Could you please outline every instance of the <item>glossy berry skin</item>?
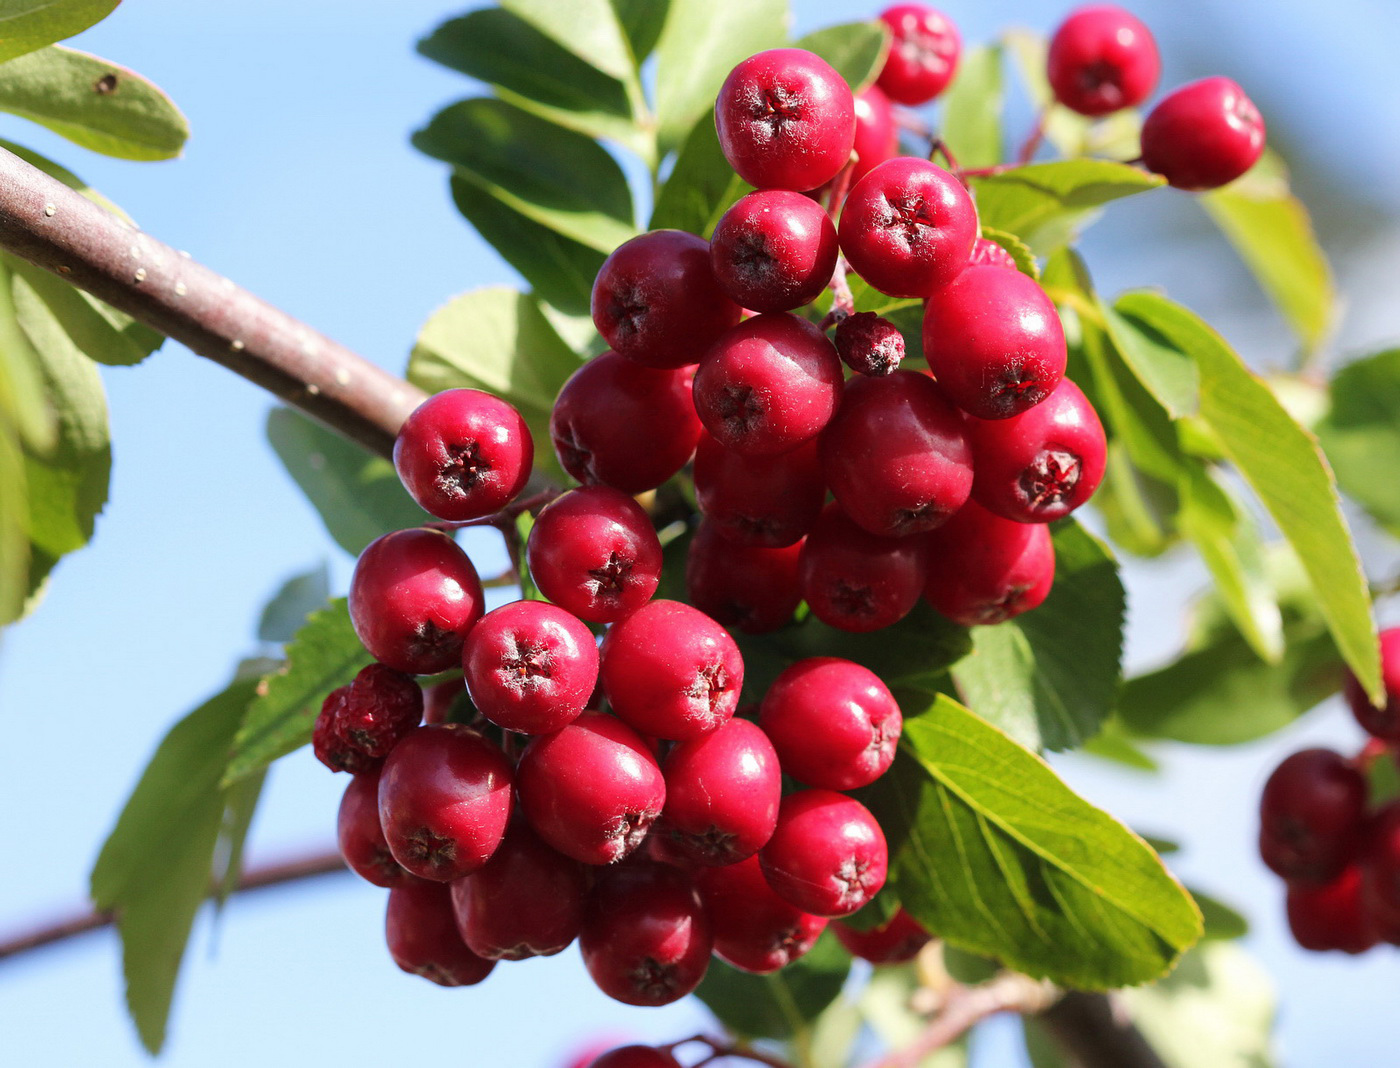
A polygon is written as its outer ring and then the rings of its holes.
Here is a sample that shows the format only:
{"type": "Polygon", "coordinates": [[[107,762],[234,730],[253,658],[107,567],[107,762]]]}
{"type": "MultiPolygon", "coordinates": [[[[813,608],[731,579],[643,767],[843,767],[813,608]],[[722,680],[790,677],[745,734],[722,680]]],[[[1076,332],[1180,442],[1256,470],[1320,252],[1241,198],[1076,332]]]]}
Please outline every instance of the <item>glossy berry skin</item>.
{"type": "Polygon", "coordinates": [[[1368,734],[1375,738],[1389,742],[1400,742],[1400,628],[1387,628],[1379,635],[1382,675],[1387,700],[1383,707],[1375,708],[1354,676],[1348,672],[1343,691],[1346,700],[1357,721],[1368,734]]]}
{"type": "Polygon", "coordinates": [[[451,884],[455,918],[461,938],[475,954],[490,960],[516,960],[559,953],[575,940],[581,925],[590,880],[584,866],[550,848],[521,820],[515,820],[492,858],[480,870],[451,884]]]}
{"type": "Polygon", "coordinates": [[[1014,259],[1008,251],[997,243],[989,239],[979,237],[974,244],[968,266],[995,266],[1019,270],[1014,259]]]}
{"type": "Polygon", "coordinates": [[[655,230],[625,241],[606,259],[595,279],[591,296],[592,321],[611,349],[621,356],[652,368],[673,369],[696,363],[712,342],[740,320],[741,310],[719,287],[711,268],[707,241],[681,230],[655,230]]]}
{"type": "Polygon", "coordinates": [[[401,738],[421,723],[424,706],[423,691],[412,677],[383,664],[375,663],[362,668],[357,674],[335,710],[335,728],[337,735],[369,758],[380,760],[386,757],[401,738]]]}
{"type": "Polygon", "coordinates": [[[513,808],[513,769],[501,750],[472,729],[454,723],[419,727],[404,737],[385,761],[379,784],[378,801],[381,826],[394,859],[411,874],[438,882],[449,882],[479,869],[499,846],[513,808]]]}
{"type": "Polygon", "coordinates": [[[1320,885],[1294,884],[1289,886],[1286,901],[1286,914],[1291,933],[1301,948],[1316,952],[1338,950],[1354,955],[1364,952],[1377,944],[1379,938],[1367,914],[1363,894],[1361,872],[1357,865],[1351,865],[1329,881],[1320,885]]]}
{"type": "Polygon", "coordinates": [[[696,608],[678,601],[654,600],[609,629],[602,647],[601,681],[608,701],[617,716],[638,731],[669,740],[694,739],[720,726],[734,715],[743,683],[744,664],[736,644],[724,628],[696,608]]]}
{"type": "Polygon", "coordinates": [[[532,434],[517,410],[505,401],[481,390],[458,388],[440,392],[420,404],[402,424],[393,447],[393,460],[398,475],[411,496],[425,510],[442,520],[463,521],[484,517],[500,509],[520,492],[532,471],[534,452],[532,434]]]}
{"type": "Polygon", "coordinates": [[[932,530],[948,520],[966,502],[973,485],[973,464],[960,413],[944,400],[937,385],[928,376],[907,370],[880,377],[855,376],[847,382],[840,410],[820,436],[819,448],[825,480],[845,513],[868,532],[885,537],[902,537],[932,530]]]}
{"type": "Polygon", "coordinates": [[[972,499],[999,516],[1024,523],[1046,523],[1066,516],[1088,500],[1100,485],[1105,471],[1107,443],[1103,427],[1091,403],[1073,381],[1063,378],[1046,399],[1028,410],[1006,419],[990,420],[967,417],[964,427],[972,447],[975,476],[972,489],[972,499]]]}
{"type": "Polygon", "coordinates": [[[464,676],[472,701],[486,718],[503,729],[528,734],[544,734],[563,728],[584,710],[598,678],[598,651],[592,632],[578,618],[556,606],[538,601],[515,601],[487,613],[468,636],[464,649],[464,676]]]}
{"type": "Polygon", "coordinates": [[[839,356],[846,365],[859,374],[878,377],[895,372],[905,356],[905,338],[894,324],[872,312],[858,312],[848,316],[837,325],[834,336],[834,342],[839,356]]]}
{"type": "Polygon", "coordinates": [[[817,435],[833,415],[840,400],[843,377],[840,361],[831,342],[811,322],[785,312],[755,316],[726,333],[708,353],[694,376],[694,405],[706,429],[724,447],[749,457],[774,456],[796,448],[817,435]]]}
{"type": "Polygon", "coordinates": [[[403,971],[418,975],[442,986],[469,986],[481,982],[495,966],[495,961],[480,958],[465,945],[456,930],[449,887],[443,884],[413,880],[389,889],[385,927],[388,949],[395,962],[403,971]]]}
{"type": "Polygon", "coordinates": [[[669,1054],[650,1046],[630,1045],[605,1052],[596,1059],[588,1062],[580,1068],[680,1068],[679,1063],[669,1054]]]}
{"type": "Polygon", "coordinates": [[[853,94],[841,75],[813,52],[785,47],[758,53],[736,64],[720,88],[715,105],[715,122],[720,145],[729,164],[746,182],[760,189],[780,189],[800,192],[817,188],[832,179],[847,163],[854,145],[856,119],[853,94]]]}
{"type": "Polygon", "coordinates": [[[854,632],[868,632],[888,626],[903,618],[918,601],[927,575],[922,542],[916,538],[891,539],[873,535],[856,524],[835,504],[828,505],[804,543],[799,562],[799,574],[803,596],[816,617],[831,626],[854,632]]]}
{"type": "Polygon", "coordinates": [[[954,175],[927,160],[899,156],[877,166],[857,182],[847,198],[840,218],[839,235],[841,249],[851,266],[868,284],[892,296],[924,297],[953,280],[966,266],[977,236],[977,213],[968,191],[954,175]]]}
{"type": "Polygon", "coordinates": [[[839,921],[833,925],[833,931],[845,949],[853,955],[876,965],[903,963],[913,959],[931,939],[931,935],[901,907],[889,923],[863,931],[856,930],[839,921]]]}
{"type": "Polygon", "coordinates": [[[360,774],[378,767],[382,760],[368,756],[341,735],[339,712],[351,687],[345,685],[334,690],[326,696],[314,725],[312,742],[314,754],[319,761],[333,772],[347,771],[353,774],[360,774]]]}
{"type": "Polygon", "coordinates": [[[898,126],[889,97],[877,85],[870,85],[855,96],[856,129],[853,149],[858,158],[849,180],[854,184],[873,168],[899,154],[898,126]]]}
{"type": "Polygon", "coordinates": [[[888,858],[885,836],[872,814],[856,800],[830,790],[808,789],[784,797],[775,834],[758,855],[763,873],[774,892],[802,911],[828,917],[849,915],[868,903],[886,882],[888,858]]]}
{"type": "Polygon", "coordinates": [[[1148,170],[1164,176],[1173,187],[1191,191],[1211,190],[1238,178],[1251,168],[1263,153],[1267,131],[1261,114],[1237,83],[1220,75],[1190,83],[1171,92],[1154,107],[1145,120],[1141,132],[1142,159],[1148,170]]]}
{"type": "Polygon", "coordinates": [[[946,397],[965,412],[983,419],[1004,419],[1019,414],[1044,400],[1063,378],[1067,356],[1064,334],[1056,308],[1035,280],[1023,274],[991,266],[968,267],[952,282],[933,293],[927,302],[923,327],[923,346],[926,359],[946,397]]]}
{"type": "Polygon", "coordinates": [[[922,4],[908,3],[892,6],[881,13],[881,19],[889,26],[893,36],[891,50],[876,83],[893,101],[910,106],[924,104],[941,94],[950,83],[956,71],[961,49],[960,37],[952,21],[939,12],[922,4]]]}
{"type": "Polygon", "coordinates": [[[381,826],[378,808],[379,769],[374,769],[355,776],[347,786],[338,810],[337,823],[337,840],[341,854],[349,868],[362,878],[374,885],[387,888],[400,884],[413,878],[393,859],[381,826]]]}
{"type": "Polygon", "coordinates": [[[873,672],[851,661],[833,657],[813,657],[793,663],[777,677],[762,701],[759,723],[777,751],[784,772],[805,785],[834,790],[853,790],[876,781],[891,765],[902,729],[902,712],[889,690],[873,672]]]}
{"type": "Polygon", "coordinates": [[[587,711],[561,731],[533,739],[520,758],[517,775],[520,805],[531,826],[546,843],[562,853],[586,864],[603,865],[619,861],[639,846],[662,810],[665,800],[665,785],[660,767],[647,743],[625,722],[599,712],[587,711]]]}
{"type": "Polygon", "coordinates": [[[349,586],[349,612],[356,633],[373,658],[407,674],[434,674],[458,665],[465,636],[482,614],[485,602],[478,574],[468,557],[449,535],[435,530],[419,528],[390,532],[370,543],[359,557],[349,586]]]}
{"type": "Polygon", "coordinates": [[[1146,26],[1129,12],[1114,5],[1094,5],[1076,9],[1060,24],[1049,42],[1046,74],[1057,101],[1080,114],[1095,117],[1140,104],[1150,96],[1160,76],[1160,60],[1155,40],[1146,26]]]}
{"type": "Polygon", "coordinates": [[[800,543],[778,548],[738,545],[727,540],[709,520],[704,520],[695,534],[687,552],[686,575],[687,596],[692,605],[723,626],[752,634],[767,633],[778,629],[790,621],[801,600],[799,577],[800,543]]]}
{"type": "Polygon", "coordinates": [[[603,874],[590,896],[579,940],[583,961],[595,984],[608,996],[628,1004],[646,1006],[670,1004],[694,990],[704,976],[712,948],[712,926],[689,877],[674,867],[640,860],[603,874]]]}
{"type": "Polygon", "coordinates": [[[753,855],[769,840],[776,825],[782,789],[782,774],[777,753],[764,731],[749,721],[735,718],[701,738],[677,743],[661,765],[666,781],[666,803],[655,833],[666,840],[667,855],[705,866],[730,865],[753,855]]]}
{"type": "Polygon", "coordinates": [[[658,587],[662,563],[661,545],[645,511],[629,495],[608,487],[592,486],[567,492],[542,509],[527,539],[526,556],[532,578],[545,597],[572,614],[590,622],[605,623],[620,620],[647,602],[658,587]]]}
{"type": "Polygon", "coordinates": [[[1354,764],[1332,750],[1313,748],[1293,753],[1275,769],[1261,792],[1259,849],[1266,866],[1289,881],[1323,883],[1335,878],[1355,858],[1361,846],[1366,814],[1367,784],[1354,764]]]}
{"type": "Polygon", "coordinates": [[[1028,524],[1005,519],[970,501],[947,523],[927,537],[928,580],[923,595],[937,612],[961,626],[991,625],[1003,622],[1042,604],[1054,583],[1055,557],[1050,530],[1044,523],[1028,524]]]}
{"type": "Polygon", "coordinates": [[[711,263],[717,281],[730,298],[755,313],[793,310],[814,300],[831,280],[839,250],[835,227],[823,206],[805,195],[781,189],[765,189],[748,194],[735,203],[717,223],[710,242],[711,263]]]}
{"type": "Polygon", "coordinates": [[[779,970],[806,954],[814,945],[828,923],[827,918],[804,912],[777,895],[767,883],[757,857],[752,857],[741,862],[722,867],[704,869],[695,877],[714,929],[714,952],[725,962],[746,972],[764,974],[779,970]]]}
{"type": "Polygon", "coordinates": [[[811,529],[822,509],[826,492],[815,438],[782,455],[755,459],[728,450],[705,432],[696,451],[693,474],[698,507],[708,522],[731,543],[774,548],[795,544],[811,529]]]}

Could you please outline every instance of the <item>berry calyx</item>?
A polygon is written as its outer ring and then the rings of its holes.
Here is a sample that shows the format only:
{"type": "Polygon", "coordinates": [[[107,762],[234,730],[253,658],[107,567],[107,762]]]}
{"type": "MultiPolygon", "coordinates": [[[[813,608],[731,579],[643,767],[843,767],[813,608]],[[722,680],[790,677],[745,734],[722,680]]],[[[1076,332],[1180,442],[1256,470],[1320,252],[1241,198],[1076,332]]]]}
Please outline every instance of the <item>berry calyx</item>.
{"type": "Polygon", "coordinates": [[[888,538],[877,536],[858,526],[834,502],[825,510],[804,542],[799,559],[799,575],[803,596],[815,616],[828,625],[852,632],[866,632],[884,628],[902,619],[918,601],[927,575],[921,538],[888,538]]]}
{"type": "Polygon", "coordinates": [[[1386,694],[1385,705],[1377,707],[1373,705],[1354,675],[1348,672],[1343,691],[1346,700],[1354,716],[1363,729],[1374,738],[1389,742],[1400,742],[1400,627],[1384,629],[1379,635],[1382,678],[1386,694]]]}
{"type": "Polygon", "coordinates": [[[1260,159],[1266,142],[1266,127],[1261,114],[1238,84],[1218,75],[1190,83],[1171,92],[1154,107],[1143,123],[1141,138],[1143,162],[1147,169],[1166,178],[1171,186],[1192,192],[1217,188],[1243,175],[1260,159]]]}
{"type": "Polygon", "coordinates": [[[936,612],[963,626],[992,625],[1006,621],[1043,603],[1054,581],[1055,557],[1051,532],[1046,524],[1017,522],[1000,517],[971,500],[947,523],[929,535],[927,548],[928,578],[923,595],[936,612]]]}
{"type": "Polygon", "coordinates": [[[853,799],[830,790],[808,789],[784,797],[774,835],[758,854],[763,874],[775,893],[799,909],[820,916],[842,916],[855,912],[873,898],[885,883],[888,861],[887,845],[882,830],[869,810],[853,799]]]}
{"type": "Polygon", "coordinates": [[[1361,844],[1366,814],[1367,784],[1353,763],[1330,749],[1310,748],[1290,755],[1274,770],[1263,790],[1260,803],[1259,851],[1266,865],[1283,878],[1296,882],[1325,883],[1337,877],[1356,857],[1361,844]]]}
{"type": "Polygon", "coordinates": [[[403,971],[421,976],[441,986],[467,986],[482,982],[495,966],[495,961],[479,957],[466,946],[456,930],[449,886],[437,883],[411,880],[391,888],[388,897],[385,925],[386,941],[391,957],[403,971]]]}
{"type": "Polygon", "coordinates": [[[1058,27],[1050,40],[1047,59],[1047,76],[1057,101],[1082,115],[1096,117],[1142,103],[1152,93],[1160,75],[1160,60],[1155,40],[1146,26],[1128,11],[1114,5],[1097,5],[1076,9],[1058,27]]]}
{"type": "Polygon", "coordinates": [[[816,200],[788,190],[768,189],[749,193],[734,204],[717,223],[710,244],[711,262],[717,281],[731,299],[754,312],[779,312],[797,308],[814,300],[831,279],[839,251],[835,227],[825,209],[816,200]]]}
{"type": "Polygon", "coordinates": [[[938,96],[952,81],[960,57],[961,39],[953,22],[935,9],[915,3],[893,5],[879,15],[894,34],[891,49],[876,83],[893,101],[910,106],[922,105],[938,96]]]}
{"type": "Polygon", "coordinates": [[[722,867],[708,868],[696,873],[697,884],[714,929],[714,952],[721,959],[740,970],[757,974],[767,974],[781,969],[809,952],[829,922],[826,918],[805,912],[778,896],[768,884],[757,857],[722,867]]]}

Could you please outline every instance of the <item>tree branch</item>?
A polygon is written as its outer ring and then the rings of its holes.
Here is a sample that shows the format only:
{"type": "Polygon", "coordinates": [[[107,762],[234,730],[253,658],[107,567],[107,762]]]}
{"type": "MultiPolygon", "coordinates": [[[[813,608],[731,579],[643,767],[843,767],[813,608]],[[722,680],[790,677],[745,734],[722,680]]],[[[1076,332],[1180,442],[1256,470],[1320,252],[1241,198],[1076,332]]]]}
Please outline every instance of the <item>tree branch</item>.
{"type": "Polygon", "coordinates": [[[55,274],[267,390],[376,453],[389,457],[401,421],[425,398],[425,394],[174,249],[153,238],[8,151],[0,150],[0,247],[55,274]]]}
{"type": "Polygon", "coordinates": [[[1039,1021],[1079,1068],[1167,1068],[1165,1063],[1132,1022],[1131,1017],[1116,1004],[1111,995],[1070,991],[1037,1017],[1039,1021]]]}

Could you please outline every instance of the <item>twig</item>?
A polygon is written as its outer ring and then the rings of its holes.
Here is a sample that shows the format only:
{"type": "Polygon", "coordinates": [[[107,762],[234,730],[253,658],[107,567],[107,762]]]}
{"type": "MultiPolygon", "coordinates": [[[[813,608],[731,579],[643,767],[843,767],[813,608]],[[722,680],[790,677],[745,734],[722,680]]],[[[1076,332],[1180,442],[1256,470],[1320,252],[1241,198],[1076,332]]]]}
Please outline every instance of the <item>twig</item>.
{"type": "Polygon", "coordinates": [[[1033,127],[1020,149],[1017,158],[1017,165],[1025,165],[1031,162],[1045,135],[1045,126],[1051,105],[1048,104],[1039,111],[1033,127]]]}
{"type": "Polygon", "coordinates": [[[1037,1018],[1079,1068],[1167,1068],[1165,1063],[1110,995],[1069,991],[1037,1018]]]}
{"type": "Polygon", "coordinates": [[[729,1058],[745,1059],[772,1068],[791,1068],[787,1062],[748,1047],[722,1041],[703,1034],[697,1034],[661,1047],[665,1052],[671,1053],[680,1046],[696,1043],[705,1045],[711,1051],[692,1067],[699,1068],[714,1061],[729,1058]]]}

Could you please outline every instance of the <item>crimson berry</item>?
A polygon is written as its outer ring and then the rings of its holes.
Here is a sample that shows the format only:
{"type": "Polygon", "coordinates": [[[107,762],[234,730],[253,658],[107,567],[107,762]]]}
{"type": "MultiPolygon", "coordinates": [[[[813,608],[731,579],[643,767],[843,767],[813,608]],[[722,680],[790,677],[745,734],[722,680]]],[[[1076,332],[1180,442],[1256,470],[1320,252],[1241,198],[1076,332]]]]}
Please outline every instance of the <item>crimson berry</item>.
{"type": "Polygon", "coordinates": [[[696,877],[700,892],[714,929],[714,951],[722,960],[743,971],[761,974],[770,973],[786,966],[809,952],[829,922],[826,918],[805,912],[778,896],[768,884],[757,858],[751,857],[738,863],[702,870],[696,877]]]}
{"type": "Polygon", "coordinates": [[[838,253],[836,230],[825,209],[816,201],[801,194],[779,188],[752,192],[735,203],[718,222],[711,238],[710,255],[715,277],[728,296],[743,307],[758,312],[777,312],[797,308],[815,299],[831,280],[838,253]]]}
{"type": "Polygon", "coordinates": [[[708,346],[740,319],[741,309],[720,288],[711,269],[708,243],[700,237],[678,230],[649,231],[623,243],[606,259],[595,278],[591,298],[592,321],[611,349],[621,356],[653,368],[679,368],[697,362],[708,346]]]}
{"type": "Polygon", "coordinates": [[[1141,133],[1142,158],[1147,169],[1165,177],[1171,186],[1192,191],[1215,189],[1241,176],[1259,160],[1265,146],[1266,130],[1262,115],[1236,82],[1218,75],[1193,82],[1174,90],[1160,101],[1145,118],[1141,133]]]}
{"type": "Polygon", "coordinates": [[[641,732],[672,740],[695,738],[718,727],[734,714],[743,684],[744,666],[739,650],[725,629],[698,609],[677,601],[654,600],[609,629],[602,647],[601,680],[610,705],[619,718],[641,732]]]}
{"type": "Polygon", "coordinates": [[[899,154],[898,126],[889,97],[877,85],[870,85],[855,96],[856,129],[853,149],[857,158],[850,179],[853,184],[875,167],[899,154]]]}
{"type": "Polygon", "coordinates": [[[893,323],[872,312],[858,312],[844,318],[836,327],[834,341],[839,356],[844,363],[859,374],[871,376],[883,376],[897,370],[905,355],[905,341],[903,335],[893,323]]]}
{"type": "Polygon", "coordinates": [[[756,459],[728,450],[705,432],[697,448],[693,472],[697,503],[706,520],[731,543],[776,548],[799,542],[815,522],[826,496],[815,438],[782,455],[756,459]]]}
{"type": "Polygon", "coordinates": [[[500,509],[520,492],[531,474],[534,454],[533,440],[528,427],[514,406],[481,390],[460,388],[443,391],[425,400],[407,418],[400,429],[393,448],[393,461],[398,475],[411,496],[423,509],[443,520],[464,521],[483,517],[500,509]]]}
{"type": "Polygon", "coordinates": [[[642,843],[665,803],[665,785],[660,767],[645,741],[625,722],[602,713],[587,710],[568,726],[555,733],[533,739],[522,754],[518,767],[519,800],[524,814],[540,837],[556,850],[585,864],[604,865],[620,860],[642,843]]]}
{"type": "Polygon", "coordinates": [[[872,814],[859,801],[829,790],[809,788],[784,797],[774,835],[758,854],[763,873],[774,892],[798,908],[820,916],[846,916],[864,906],[885,885],[888,857],[885,836],[872,814]]]}
{"type": "Polygon", "coordinates": [[[495,966],[495,961],[478,957],[464,944],[456,929],[449,886],[438,883],[411,880],[390,889],[386,912],[386,940],[389,951],[396,964],[404,971],[424,977],[441,986],[467,986],[482,982],[495,966]]]}
{"type": "Polygon", "coordinates": [[[852,188],[842,211],[839,230],[840,246],[850,265],[870,286],[893,296],[924,297],[953,280],[966,267],[977,235],[977,213],[967,189],[951,173],[926,160],[899,156],[875,167],[852,188]]]}
{"type": "Polygon", "coordinates": [[[1391,801],[1378,811],[1372,819],[1367,834],[1360,866],[1362,906],[1377,936],[1388,942],[1400,944],[1400,802],[1391,801]]]}
{"type": "Polygon", "coordinates": [[[1062,380],[1067,358],[1065,338],[1056,308],[1037,283],[1022,273],[989,266],[969,267],[950,283],[935,291],[927,302],[922,335],[925,358],[948,399],[968,413],[984,419],[1006,419],[1042,402],[1062,380]]]}
{"type": "Polygon", "coordinates": [[[1291,884],[1287,891],[1286,912],[1289,926],[1295,940],[1301,948],[1312,951],[1340,950],[1350,954],[1360,954],[1375,945],[1378,939],[1363,902],[1361,870],[1355,865],[1351,865],[1327,882],[1317,885],[1291,884]]]}
{"type": "Polygon", "coordinates": [[[646,513],[630,496],[609,487],[591,486],[567,492],[542,509],[527,539],[526,556],[532,578],[542,594],[562,608],[587,621],[600,623],[620,620],[647,602],[658,587],[662,563],[661,545],[646,513]]]}
{"type": "Polygon", "coordinates": [[[313,751],[318,760],[334,772],[346,771],[356,775],[378,767],[380,760],[368,756],[344,738],[339,729],[339,712],[351,687],[347,685],[331,691],[324,699],[313,729],[313,751]]]}
{"type": "Polygon", "coordinates": [[[996,242],[986,238],[979,237],[974,244],[968,266],[996,266],[1019,270],[1015,260],[1005,248],[996,242]]]}
{"type": "Polygon", "coordinates": [[[679,1063],[669,1054],[653,1047],[640,1045],[630,1045],[625,1047],[620,1047],[604,1053],[594,1060],[590,1060],[579,1068],[680,1068],[679,1063]]]}
{"type": "Polygon", "coordinates": [[[458,703],[465,695],[465,687],[463,679],[454,677],[427,686],[424,690],[424,705],[423,722],[430,724],[452,722],[458,703]]]}
{"type": "Polygon", "coordinates": [[[373,658],[408,674],[434,674],[458,665],[465,636],[482,614],[485,599],[476,569],[452,537],[441,531],[419,528],[387,533],[369,544],[359,557],[349,586],[349,612],[356,633],[373,658]]]}
{"type": "Polygon", "coordinates": [[[1160,73],[1160,60],[1155,40],[1145,24],[1124,9],[1110,5],[1079,7],[1062,22],[1050,40],[1047,59],[1047,76],[1057,101],[1082,115],[1099,116],[1142,103],[1155,89],[1160,73]]]}
{"type": "Polygon", "coordinates": [[[672,1003],[694,990],[704,976],[712,949],[711,923],[688,876],[676,868],[652,862],[639,861],[605,873],[590,895],[579,940],[583,961],[596,985],[607,995],[626,1004],[656,1006],[672,1003]]]}
{"type": "Polygon", "coordinates": [[[694,405],[706,429],[721,445],[746,456],[770,456],[790,451],[813,437],[827,424],[839,404],[843,377],[840,361],[832,344],[813,323],[785,312],[755,316],[728,332],[710,350],[694,376],[694,405]]]}
{"type": "Polygon", "coordinates": [[[852,632],[868,632],[888,626],[903,618],[918,601],[926,579],[926,564],[921,540],[914,538],[886,538],[874,535],[857,525],[834,503],[826,508],[804,543],[799,561],[799,574],[803,596],[815,616],[828,625],[852,632]]]}
{"type": "Polygon", "coordinates": [[[337,838],[341,855],[350,869],[373,885],[388,888],[412,879],[391,855],[381,824],[378,807],[378,791],[380,771],[376,768],[357,775],[350,781],[340,803],[337,819],[337,838]]]}
{"type": "Polygon", "coordinates": [[[458,723],[423,726],[408,733],[395,747],[383,766],[378,793],[379,814],[386,840],[396,861],[411,873],[425,879],[446,883],[480,869],[500,843],[512,810],[513,770],[502,751],[475,731],[458,723]]]}
{"type": "Polygon", "coordinates": [[[733,544],[707,519],[697,530],[687,552],[686,577],[687,594],[693,606],[722,625],[752,634],[766,633],[778,629],[790,621],[801,600],[799,577],[800,543],[777,548],[733,544]]]}
{"type": "Polygon", "coordinates": [[[1348,672],[1343,691],[1348,704],[1359,724],[1373,737],[1388,742],[1400,742],[1400,627],[1384,629],[1379,635],[1382,675],[1387,701],[1383,707],[1373,706],[1355,676],[1348,672]]]}
{"type": "Polygon", "coordinates": [[[960,55],[961,41],[955,25],[943,14],[922,4],[908,3],[895,5],[882,12],[880,16],[894,34],[891,49],[876,83],[894,101],[911,107],[926,103],[944,91],[954,76],[960,55]]]}
{"type": "Polygon", "coordinates": [[[1259,850],[1264,863],[1277,874],[1291,881],[1319,883],[1333,879],[1354,859],[1361,844],[1368,794],[1366,781],[1354,764],[1330,749],[1314,748],[1293,753],[1275,769],[1263,789],[1260,805],[1259,850]]]}
{"type": "Polygon", "coordinates": [[[885,924],[861,932],[839,921],[832,926],[838,940],[853,955],[876,965],[901,963],[912,960],[931,939],[931,935],[902,908],[885,924]]]}
{"type": "Polygon", "coordinates": [[[424,708],[423,690],[412,677],[383,664],[375,663],[366,666],[359,671],[335,711],[335,724],[337,735],[370,758],[381,759],[387,756],[401,738],[421,722],[424,708]]]}
{"type": "Polygon", "coordinates": [[[581,484],[606,484],[631,494],[656,488],[676,473],[690,459],[702,430],[691,394],[691,368],[664,369],[643,366],[607,350],[582,365],[563,385],[550,416],[550,434],[559,464],[581,484]]]}
{"type": "Polygon", "coordinates": [[[1048,525],[1022,523],[1002,518],[970,500],[952,519],[930,535],[927,546],[928,576],[924,597],[937,612],[963,626],[999,624],[1043,603],[1053,584],[1055,565],[1053,542],[1048,525]]]}
{"type": "Polygon", "coordinates": [[[720,88],[715,105],[715,123],[721,148],[730,165],[744,180],[761,189],[810,190],[829,182],[848,163],[854,143],[856,119],[853,94],[841,75],[818,55],[801,49],[783,48],[758,53],[736,64],[720,88]]]}

